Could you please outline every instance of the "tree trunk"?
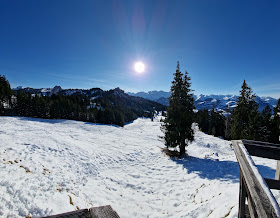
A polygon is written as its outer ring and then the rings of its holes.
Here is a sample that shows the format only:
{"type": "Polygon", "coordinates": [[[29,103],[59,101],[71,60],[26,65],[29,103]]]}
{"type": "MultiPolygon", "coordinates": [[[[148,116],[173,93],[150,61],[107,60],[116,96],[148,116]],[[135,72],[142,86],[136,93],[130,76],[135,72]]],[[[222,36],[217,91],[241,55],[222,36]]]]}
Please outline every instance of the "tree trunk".
{"type": "Polygon", "coordinates": [[[181,142],[180,147],[180,156],[184,155],[186,151],[186,150],[185,146],[186,148],[185,140],[181,142]]]}

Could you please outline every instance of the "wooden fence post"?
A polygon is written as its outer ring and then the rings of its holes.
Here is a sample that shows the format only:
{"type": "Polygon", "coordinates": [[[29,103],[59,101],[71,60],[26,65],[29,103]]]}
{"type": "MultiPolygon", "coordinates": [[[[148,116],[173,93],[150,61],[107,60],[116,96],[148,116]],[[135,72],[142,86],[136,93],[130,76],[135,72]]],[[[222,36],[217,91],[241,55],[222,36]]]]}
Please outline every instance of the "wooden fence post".
{"type": "Polygon", "coordinates": [[[280,180],[280,162],[278,159],[277,164],[275,176],[275,180],[280,180]]]}
{"type": "Polygon", "coordinates": [[[246,194],[246,190],[244,182],[243,175],[241,169],[240,170],[240,181],[239,198],[239,207],[238,218],[244,218],[245,216],[245,204],[246,194]]]}

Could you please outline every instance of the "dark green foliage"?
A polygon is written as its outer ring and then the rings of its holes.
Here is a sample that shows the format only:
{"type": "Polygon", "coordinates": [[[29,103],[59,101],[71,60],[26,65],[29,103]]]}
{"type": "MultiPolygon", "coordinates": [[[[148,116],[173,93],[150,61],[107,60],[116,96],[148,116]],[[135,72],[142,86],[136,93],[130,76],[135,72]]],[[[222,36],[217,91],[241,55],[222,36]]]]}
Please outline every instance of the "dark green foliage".
{"type": "Polygon", "coordinates": [[[260,138],[259,140],[261,141],[270,142],[272,137],[272,122],[271,118],[272,116],[270,107],[267,105],[263,111],[261,112],[260,117],[260,125],[259,130],[260,138]]]}
{"type": "Polygon", "coordinates": [[[224,138],[227,140],[231,140],[232,139],[231,135],[232,121],[231,116],[228,114],[227,113],[225,120],[225,134],[224,138]]]}
{"type": "Polygon", "coordinates": [[[209,128],[208,133],[212,135],[217,136],[225,137],[225,117],[221,114],[215,111],[213,106],[210,116],[209,128]]]}
{"type": "Polygon", "coordinates": [[[8,81],[5,77],[0,75],[0,115],[3,115],[6,111],[11,105],[11,101],[12,91],[10,87],[10,85],[8,81]]]}
{"type": "Polygon", "coordinates": [[[246,139],[269,142],[275,143],[279,143],[279,135],[280,115],[276,114],[280,111],[280,99],[277,105],[274,109],[274,114],[272,117],[270,107],[268,106],[261,112],[259,112],[257,103],[254,101],[255,97],[253,93],[251,88],[244,81],[242,85],[242,89],[240,92],[240,96],[238,100],[237,106],[230,117],[229,113],[226,117],[212,110],[210,114],[207,110],[198,111],[195,119],[199,126],[202,131],[216,136],[221,136],[228,140],[235,139],[246,139]]]}
{"type": "MultiPolygon", "coordinates": [[[[125,122],[129,122],[140,116],[150,117],[150,113],[146,114],[143,108],[145,107],[150,108],[149,104],[154,105],[149,100],[148,105],[143,104],[139,109],[138,102],[131,103],[129,99],[124,101],[121,97],[111,96],[108,92],[101,98],[95,99],[94,102],[97,106],[90,109],[86,107],[90,105],[90,101],[88,97],[84,95],[73,95],[69,96],[59,95],[53,95],[50,97],[44,97],[32,96],[28,93],[23,93],[19,91],[17,93],[17,100],[18,102],[15,108],[17,114],[21,116],[56,119],[68,119],[109,124],[115,124],[120,126],[124,126],[125,122]]],[[[165,108],[161,105],[158,105],[159,108],[165,108]]]]}
{"type": "Polygon", "coordinates": [[[208,132],[209,126],[210,117],[209,113],[207,109],[202,110],[198,111],[195,115],[195,121],[198,123],[200,130],[206,133],[208,132]]]}
{"type": "Polygon", "coordinates": [[[280,98],[279,98],[276,106],[273,110],[273,118],[271,124],[271,142],[275,143],[279,143],[280,129],[280,98]]]}
{"type": "Polygon", "coordinates": [[[167,115],[162,126],[162,129],[164,133],[164,137],[165,143],[167,147],[175,147],[179,146],[181,156],[185,153],[185,148],[189,142],[193,140],[193,131],[191,127],[193,122],[193,117],[194,101],[193,96],[191,92],[190,85],[191,87],[190,78],[186,71],[184,76],[180,71],[179,66],[179,62],[177,62],[177,68],[174,74],[174,80],[172,81],[171,92],[171,96],[169,99],[169,105],[167,109],[167,115]]]}
{"type": "Polygon", "coordinates": [[[124,93],[124,91],[118,88],[110,91],[103,91],[100,89],[96,88],[89,90],[85,90],[86,94],[79,92],[68,96],[66,92],[61,91],[60,94],[54,94],[50,96],[41,96],[41,93],[37,89],[27,88],[21,91],[15,91],[16,104],[11,104],[8,113],[6,108],[4,111],[3,103],[10,103],[10,101],[12,94],[9,83],[4,77],[0,76],[0,114],[7,115],[16,115],[30,117],[53,119],[67,119],[78,120],[88,122],[94,122],[108,124],[115,124],[123,127],[125,123],[132,121],[141,116],[150,117],[153,110],[164,110],[166,107],[158,103],[137,97],[130,96],[124,93]],[[90,99],[92,96],[92,92],[97,97],[94,99],[90,99]],[[88,108],[91,104],[92,107],[88,108]]]}
{"type": "Polygon", "coordinates": [[[255,97],[252,90],[247,84],[244,79],[244,81],[242,85],[242,89],[240,92],[240,96],[238,99],[237,106],[232,115],[232,129],[231,133],[232,139],[245,139],[258,140],[260,137],[260,133],[258,128],[260,125],[260,121],[259,117],[258,106],[256,102],[254,101],[255,97]]]}
{"type": "Polygon", "coordinates": [[[220,136],[225,138],[225,122],[226,118],[220,113],[216,112],[213,107],[210,113],[209,112],[207,109],[202,110],[198,111],[195,115],[195,122],[197,122],[199,126],[200,130],[208,134],[216,136],[220,136]]]}

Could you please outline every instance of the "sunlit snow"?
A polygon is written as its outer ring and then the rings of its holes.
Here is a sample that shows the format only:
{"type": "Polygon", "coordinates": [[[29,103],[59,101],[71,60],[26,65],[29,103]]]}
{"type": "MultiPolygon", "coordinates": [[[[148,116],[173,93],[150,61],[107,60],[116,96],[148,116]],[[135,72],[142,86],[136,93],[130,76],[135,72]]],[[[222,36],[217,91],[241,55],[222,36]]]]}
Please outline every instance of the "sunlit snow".
{"type": "MultiPolygon", "coordinates": [[[[164,143],[157,137],[161,135],[159,117],[153,122],[148,119],[138,119],[124,127],[120,127],[65,120],[49,120],[15,117],[0,117],[0,216],[24,217],[28,215],[39,216],[49,215],[102,205],[111,205],[121,217],[236,217],[238,209],[239,169],[230,142],[202,133],[195,127],[195,140],[187,148],[189,157],[182,159],[171,159],[161,152],[164,143]]],[[[274,177],[276,163],[272,161],[262,160],[260,169],[266,177],[274,177]]]]}

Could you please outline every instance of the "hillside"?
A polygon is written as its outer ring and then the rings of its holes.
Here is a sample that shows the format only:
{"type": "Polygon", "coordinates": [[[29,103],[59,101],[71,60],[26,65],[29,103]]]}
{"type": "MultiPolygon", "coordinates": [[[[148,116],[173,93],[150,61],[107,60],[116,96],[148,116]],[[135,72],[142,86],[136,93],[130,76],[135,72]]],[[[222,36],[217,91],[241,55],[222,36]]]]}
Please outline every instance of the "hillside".
{"type": "Polygon", "coordinates": [[[117,88],[107,91],[105,91],[99,88],[94,88],[86,90],[78,89],[66,89],[64,90],[57,86],[52,89],[42,89],[22,88],[14,90],[16,100],[11,109],[4,111],[4,114],[9,115],[15,115],[40,118],[63,119],[67,119],[92,122],[95,123],[114,124],[122,126],[127,122],[130,122],[134,120],[138,117],[150,117],[154,111],[160,111],[165,110],[165,106],[156,102],[144,98],[131,96],[127,94],[119,88],[117,88]]]}
{"type": "MultiPolygon", "coordinates": [[[[102,125],[66,120],[53,120],[17,117],[0,117],[0,216],[23,217],[27,215],[40,216],[48,215],[95,206],[110,204],[118,213],[122,217],[236,217],[238,208],[239,170],[234,154],[229,142],[202,133],[195,127],[195,141],[186,148],[190,157],[183,159],[171,159],[164,155],[161,150],[163,144],[157,137],[161,135],[159,117],[154,123],[147,119],[138,119],[122,128],[108,125],[102,125]]],[[[266,177],[273,178],[276,165],[275,161],[264,160],[256,162],[263,164],[259,168],[266,177]]],[[[280,200],[280,195],[276,193],[276,197],[280,200]]]]}

